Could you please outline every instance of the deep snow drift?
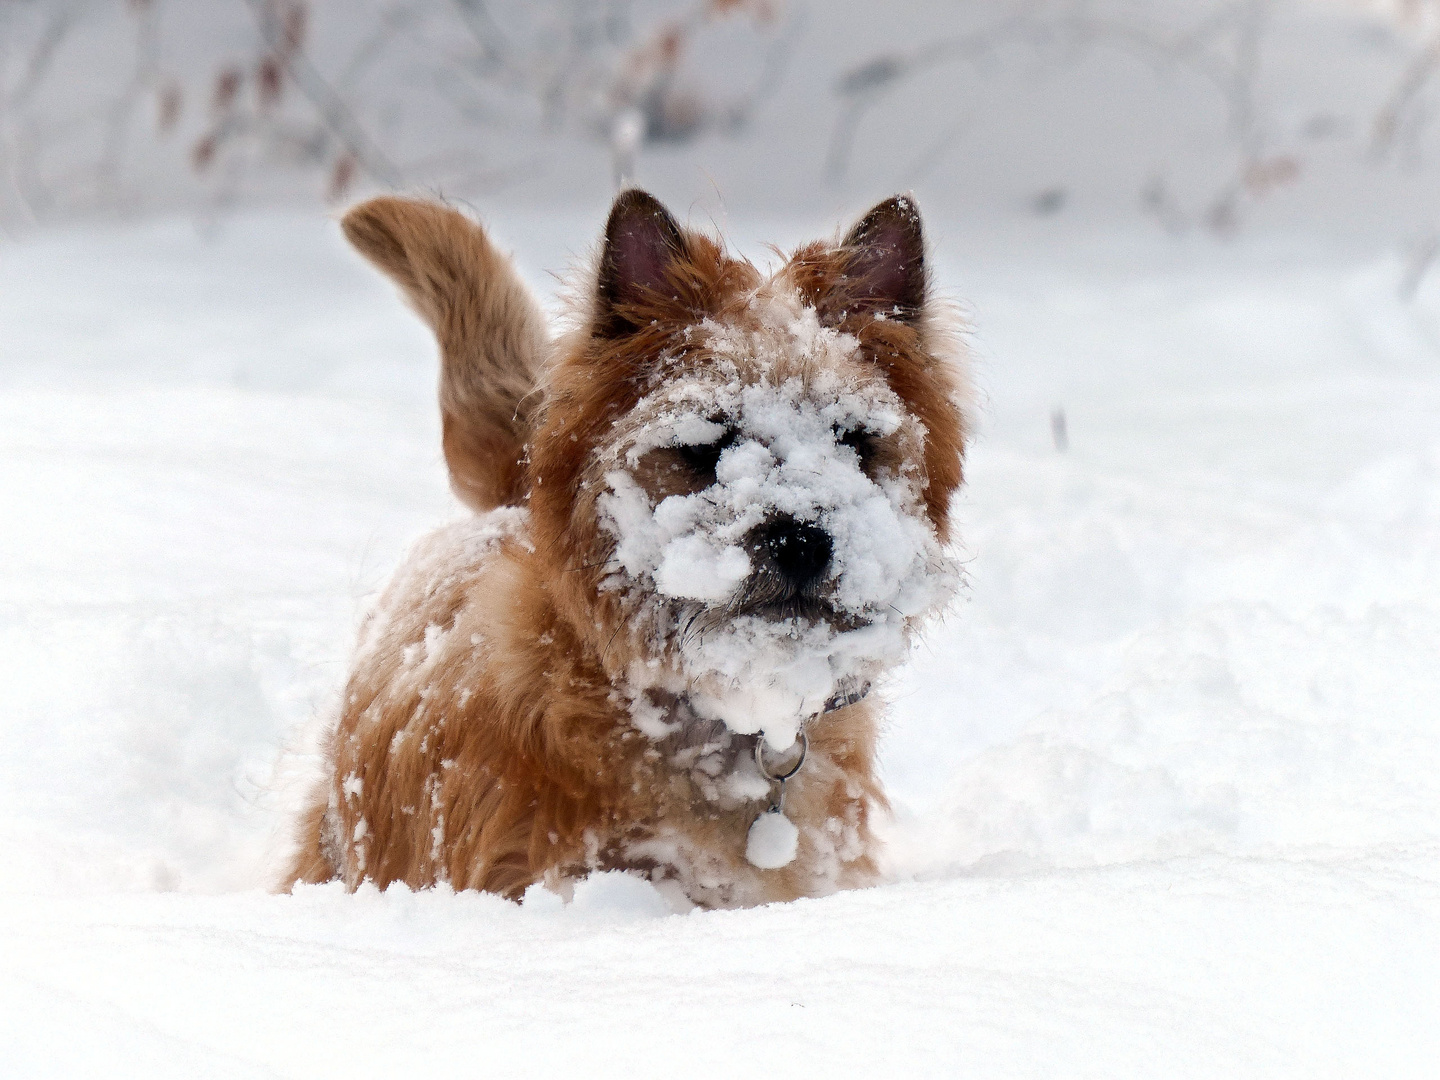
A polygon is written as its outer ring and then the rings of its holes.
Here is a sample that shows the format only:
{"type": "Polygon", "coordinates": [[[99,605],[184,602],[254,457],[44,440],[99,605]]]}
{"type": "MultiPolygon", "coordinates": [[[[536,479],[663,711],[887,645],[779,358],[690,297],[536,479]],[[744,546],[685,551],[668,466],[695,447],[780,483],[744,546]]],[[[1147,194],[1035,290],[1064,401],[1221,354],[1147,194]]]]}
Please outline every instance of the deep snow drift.
{"type": "MultiPolygon", "coordinates": [[[[0,911],[0,1042],[8,1075],[367,1075],[429,1067],[671,1075],[696,1060],[756,1071],[1009,1075],[1426,1075],[1440,1046],[1440,577],[1440,280],[1406,306],[1394,298],[1400,262],[1255,241],[1236,248],[1072,239],[1063,258],[937,228],[939,282],[970,301],[983,418],[958,516],[967,586],[885,695],[894,705],[882,761],[896,805],[890,886],[770,909],[674,916],[648,884],[614,875],[584,884],[569,907],[538,891],[520,908],[486,896],[308,889],[284,898],[260,892],[276,826],[306,765],[300,734],[340,687],[359,612],[412,538],[459,512],[444,485],[427,333],[323,221],[274,215],[239,218],[208,241],[180,223],[45,236],[0,251],[0,858],[8,873],[0,911]],[[1063,409],[1069,449],[1057,451],[1052,410],[1063,409]]],[[[597,223],[497,215],[497,231],[541,288],[597,223]]],[[[754,222],[742,240],[785,233],[754,222]]]]}

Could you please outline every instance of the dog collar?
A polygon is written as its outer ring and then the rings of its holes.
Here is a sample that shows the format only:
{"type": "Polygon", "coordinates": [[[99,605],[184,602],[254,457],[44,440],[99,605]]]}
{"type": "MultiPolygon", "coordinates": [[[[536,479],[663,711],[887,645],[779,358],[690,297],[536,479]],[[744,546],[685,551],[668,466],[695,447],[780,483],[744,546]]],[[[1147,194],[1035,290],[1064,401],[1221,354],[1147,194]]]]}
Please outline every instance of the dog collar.
{"type": "Polygon", "coordinates": [[[827,700],[819,715],[824,715],[841,709],[857,703],[865,698],[870,691],[871,685],[868,681],[856,684],[852,684],[850,689],[842,690],[827,700]]]}
{"type": "Polygon", "coordinates": [[[864,699],[871,690],[870,682],[851,683],[849,689],[843,689],[827,700],[819,712],[809,717],[801,725],[796,737],[800,747],[799,759],[785,771],[772,771],[767,765],[765,759],[765,740],[763,732],[758,735],[755,746],[755,762],[762,776],[771,783],[778,784],[780,789],[775,801],[777,805],[783,802],[783,784],[797,774],[804,763],[808,752],[808,737],[805,729],[807,725],[820,717],[853,705],[864,699]]]}
{"type": "Polygon", "coordinates": [[[787,865],[797,856],[799,844],[799,829],[784,815],[786,782],[795,776],[805,763],[808,753],[808,738],[805,728],[809,722],[857,703],[867,695],[870,689],[870,683],[855,683],[828,699],[821,710],[801,723],[798,733],[799,754],[794,763],[784,770],[773,770],[767,765],[765,757],[765,740],[763,732],[757,737],[754,750],[755,764],[762,777],[771,785],[772,795],[769,806],[753,820],[746,837],[745,858],[754,866],[763,870],[777,870],[787,865]]]}

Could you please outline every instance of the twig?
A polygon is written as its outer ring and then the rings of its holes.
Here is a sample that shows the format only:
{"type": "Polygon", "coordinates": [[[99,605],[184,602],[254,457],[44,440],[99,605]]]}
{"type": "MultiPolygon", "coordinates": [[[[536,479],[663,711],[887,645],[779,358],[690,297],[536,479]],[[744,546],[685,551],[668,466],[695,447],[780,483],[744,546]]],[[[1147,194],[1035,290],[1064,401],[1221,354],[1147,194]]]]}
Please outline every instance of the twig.
{"type": "Polygon", "coordinates": [[[320,74],[301,47],[286,48],[283,39],[283,29],[264,0],[244,0],[255,18],[264,41],[273,54],[281,58],[287,73],[295,84],[317,110],[326,128],[340,140],[363,169],[378,181],[390,187],[399,187],[403,181],[402,172],[368,136],[345,102],[320,74]]]}
{"type": "Polygon", "coordinates": [[[1440,66],[1440,31],[1436,31],[1425,47],[1407,66],[1385,103],[1376,115],[1372,128],[1371,153],[1377,157],[1383,156],[1394,144],[1401,125],[1402,115],[1409,107],[1440,66]]]}
{"type": "Polygon", "coordinates": [[[1424,278],[1440,254],[1440,233],[1431,233],[1415,250],[1407,263],[1404,274],[1397,288],[1397,296],[1404,304],[1413,301],[1424,278]]]}

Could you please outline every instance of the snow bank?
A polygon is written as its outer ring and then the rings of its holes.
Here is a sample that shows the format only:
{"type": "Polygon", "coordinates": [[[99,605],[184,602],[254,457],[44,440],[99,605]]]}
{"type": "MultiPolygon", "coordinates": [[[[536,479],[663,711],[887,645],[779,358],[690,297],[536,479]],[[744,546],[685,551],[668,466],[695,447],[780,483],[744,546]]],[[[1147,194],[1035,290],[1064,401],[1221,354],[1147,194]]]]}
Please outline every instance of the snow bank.
{"type": "MultiPolygon", "coordinates": [[[[580,885],[570,903],[537,889],[519,906],[476,894],[311,888],[283,898],[258,891],[275,829],[309,763],[296,735],[340,686],[359,611],[414,536],[455,514],[438,453],[432,346],[383,284],[361,273],[322,224],[261,216],[202,243],[180,225],[46,237],[0,250],[0,857],[9,872],[0,897],[0,1045],[10,1075],[337,1075],[448,1067],[672,1075],[679,1063],[831,1074],[1132,1075],[1426,1075],[1440,1047],[1440,666],[1440,368],[1440,286],[1426,282],[1412,306],[1394,299],[1401,263],[1286,246],[1182,249],[1076,238],[1065,250],[942,246],[937,277],[972,298],[986,416],[957,515],[967,588],[884,693],[893,702],[882,762],[897,806],[887,887],[755,911],[680,914],[646,883],[609,875],[580,885]],[[1054,448],[1050,413],[1065,410],[1070,449],[1054,448]]],[[[507,219],[534,265],[552,264],[593,222],[507,219]]]]}

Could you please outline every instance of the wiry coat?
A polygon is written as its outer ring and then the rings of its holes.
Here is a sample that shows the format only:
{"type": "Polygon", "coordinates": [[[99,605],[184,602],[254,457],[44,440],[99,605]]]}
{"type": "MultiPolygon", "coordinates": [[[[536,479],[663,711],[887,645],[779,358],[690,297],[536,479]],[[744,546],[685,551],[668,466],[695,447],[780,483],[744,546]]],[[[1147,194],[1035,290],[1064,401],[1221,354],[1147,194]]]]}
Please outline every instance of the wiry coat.
{"type": "MultiPolygon", "coordinates": [[[[725,787],[725,768],[753,753],[754,740],[688,714],[683,697],[668,700],[670,731],[658,738],[636,727],[624,674],[658,648],[606,580],[616,540],[601,525],[602,457],[620,422],[658,382],[710,359],[693,332],[702,324],[745,325],[759,296],[781,296],[858,341],[857,363],[878,371],[917,423],[924,445],[876,451],[912,455],[923,486],[923,509],[941,542],[947,538],[949,497],[959,485],[966,430],[956,344],[949,323],[928,298],[919,220],[907,199],[878,205],[841,244],[804,246],[770,279],[708,237],[683,231],[651,197],[631,190],[615,203],[592,283],[568,333],[549,344],[536,303],[478,225],[443,205],[395,198],[375,199],[352,210],[343,221],[349,239],[398,283],[441,342],[444,451],[455,491],[478,515],[442,529],[417,545],[365,622],[322,782],[300,823],[300,848],[286,882],[448,884],[516,897],[537,880],[557,885],[596,869],[629,869],[674,882],[697,904],[730,905],[800,897],[871,882],[877,874],[871,818],[886,806],[874,769],[878,711],[874,696],[822,716],[808,726],[809,758],[786,792],[786,815],[800,827],[800,855],[780,870],[759,870],[744,859],[746,832],[766,801],[725,787]]],[[[658,500],[674,480],[663,469],[644,481],[658,500]]]]}

